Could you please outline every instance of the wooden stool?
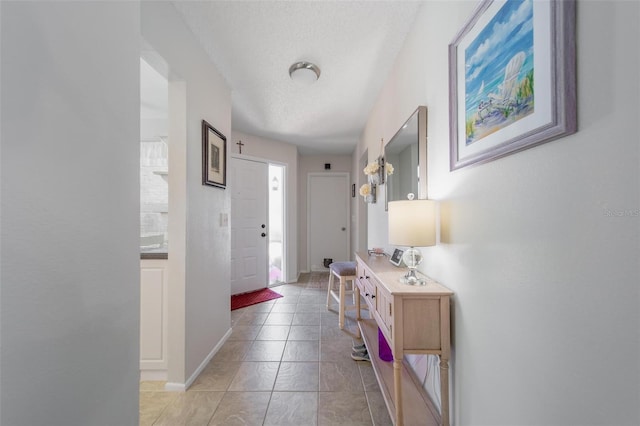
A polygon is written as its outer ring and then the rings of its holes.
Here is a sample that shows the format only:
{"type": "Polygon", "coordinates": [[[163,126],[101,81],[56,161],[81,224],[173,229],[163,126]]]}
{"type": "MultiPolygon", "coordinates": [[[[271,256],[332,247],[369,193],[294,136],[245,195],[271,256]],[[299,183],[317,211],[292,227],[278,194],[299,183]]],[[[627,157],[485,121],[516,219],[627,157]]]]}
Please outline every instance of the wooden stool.
{"type": "Polygon", "coordinates": [[[355,285],[356,273],[356,262],[334,262],[329,265],[330,272],[327,296],[327,309],[329,309],[331,296],[339,303],[339,328],[344,330],[344,324],[345,310],[356,309],[356,305],[345,306],[345,294],[352,294],[355,304],[359,305],[360,296],[357,286],[355,285]],[[338,293],[333,289],[334,283],[334,277],[339,277],[339,291],[338,293]],[[346,291],[346,281],[351,281],[351,290],[346,291]]]}

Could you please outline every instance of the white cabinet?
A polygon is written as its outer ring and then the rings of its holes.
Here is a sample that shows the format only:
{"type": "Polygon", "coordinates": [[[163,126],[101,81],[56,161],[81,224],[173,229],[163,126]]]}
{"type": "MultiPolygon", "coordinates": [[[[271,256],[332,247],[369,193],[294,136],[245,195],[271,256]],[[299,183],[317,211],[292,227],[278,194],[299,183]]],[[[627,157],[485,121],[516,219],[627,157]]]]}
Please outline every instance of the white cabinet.
{"type": "Polygon", "coordinates": [[[167,374],[167,318],[168,302],[167,298],[168,282],[168,259],[142,259],[141,263],[140,286],[140,299],[141,303],[140,312],[140,360],[141,380],[166,380],[167,374]]]}

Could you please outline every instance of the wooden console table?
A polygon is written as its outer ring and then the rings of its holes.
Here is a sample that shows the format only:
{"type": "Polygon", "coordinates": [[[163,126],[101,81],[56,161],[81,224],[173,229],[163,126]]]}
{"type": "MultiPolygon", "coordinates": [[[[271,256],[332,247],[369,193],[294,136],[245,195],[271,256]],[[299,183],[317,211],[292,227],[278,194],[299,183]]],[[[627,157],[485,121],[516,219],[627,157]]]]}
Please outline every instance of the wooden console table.
{"type": "Polygon", "coordinates": [[[368,306],[371,319],[361,319],[358,302],[357,313],[360,330],[369,352],[373,367],[392,419],[396,426],[411,425],[449,425],[449,367],[448,362],[450,354],[450,299],[452,291],[427,277],[427,284],[423,286],[411,286],[400,283],[398,279],[406,273],[406,269],[393,266],[385,256],[372,256],[366,253],[356,253],[357,267],[356,291],[363,295],[368,306]],[[403,360],[404,354],[431,354],[440,356],[441,416],[437,411],[415,375],[403,360]],[[378,328],[382,331],[393,353],[393,363],[382,361],[378,354],[378,328]]]}

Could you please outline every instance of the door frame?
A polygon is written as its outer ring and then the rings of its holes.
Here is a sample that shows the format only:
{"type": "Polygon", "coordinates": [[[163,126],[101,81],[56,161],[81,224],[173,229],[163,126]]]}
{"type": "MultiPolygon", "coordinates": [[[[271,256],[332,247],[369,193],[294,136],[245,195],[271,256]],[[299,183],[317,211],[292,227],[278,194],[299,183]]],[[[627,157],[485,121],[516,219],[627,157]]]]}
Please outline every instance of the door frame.
{"type": "MultiPolygon", "coordinates": [[[[282,215],[283,219],[282,230],[282,266],[281,270],[282,274],[282,280],[281,285],[288,282],[287,278],[288,264],[289,262],[288,257],[288,250],[289,244],[288,242],[289,234],[288,230],[289,226],[288,201],[288,164],[276,161],[267,160],[268,166],[275,166],[282,167],[283,171],[283,181],[281,185],[283,189],[282,196],[282,215]]],[[[271,196],[268,194],[268,209],[270,208],[271,196]]],[[[270,256],[270,250],[268,247],[267,255],[270,256]]],[[[280,285],[280,284],[269,285],[269,287],[280,285]]],[[[270,216],[268,214],[268,220],[271,220],[270,216]]],[[[271,185],[269,181],[267,185],[271,185]]]]}
{"type": "Polygon", "coordinates": [[[312,178],[323,177],[344,177],[345,181],[346,226],[347,253],[348,259],[343,260],[349,260],[352,258],[351,251],[351,219],[350,215],[351,209],[351,203],[349,191],[350,173],[346,172],[325,172],[321,173],[315,172],[310,172],[307,176],[307,216],[306,220],[307,246],[307,268],[309,272],[313,272],[311,262],[311,254],[310,223],[311,209],[310,207],[312,194],[311,191],[311,182],[312,178]]]}

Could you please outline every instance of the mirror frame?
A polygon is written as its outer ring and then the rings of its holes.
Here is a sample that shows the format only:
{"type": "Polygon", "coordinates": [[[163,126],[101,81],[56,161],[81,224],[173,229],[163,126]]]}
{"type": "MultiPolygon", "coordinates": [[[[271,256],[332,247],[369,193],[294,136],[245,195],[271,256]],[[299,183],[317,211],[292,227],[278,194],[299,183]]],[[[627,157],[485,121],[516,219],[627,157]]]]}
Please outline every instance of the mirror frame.
{"type": "MultiPolygon", "coordinates": [[[[427,151],[427,106],[418,106],[417,108],[403,124],[403,125],[385,145],[385,160],[387,147],[400,135],[404,128],[413,118],[417,113],[418,121],[418,141],[418,190],[417,199],[428,199],[427,151]]],[[[389,184],[385,185],[385,210],[388,210],[389,196],[389,184]]]]}

